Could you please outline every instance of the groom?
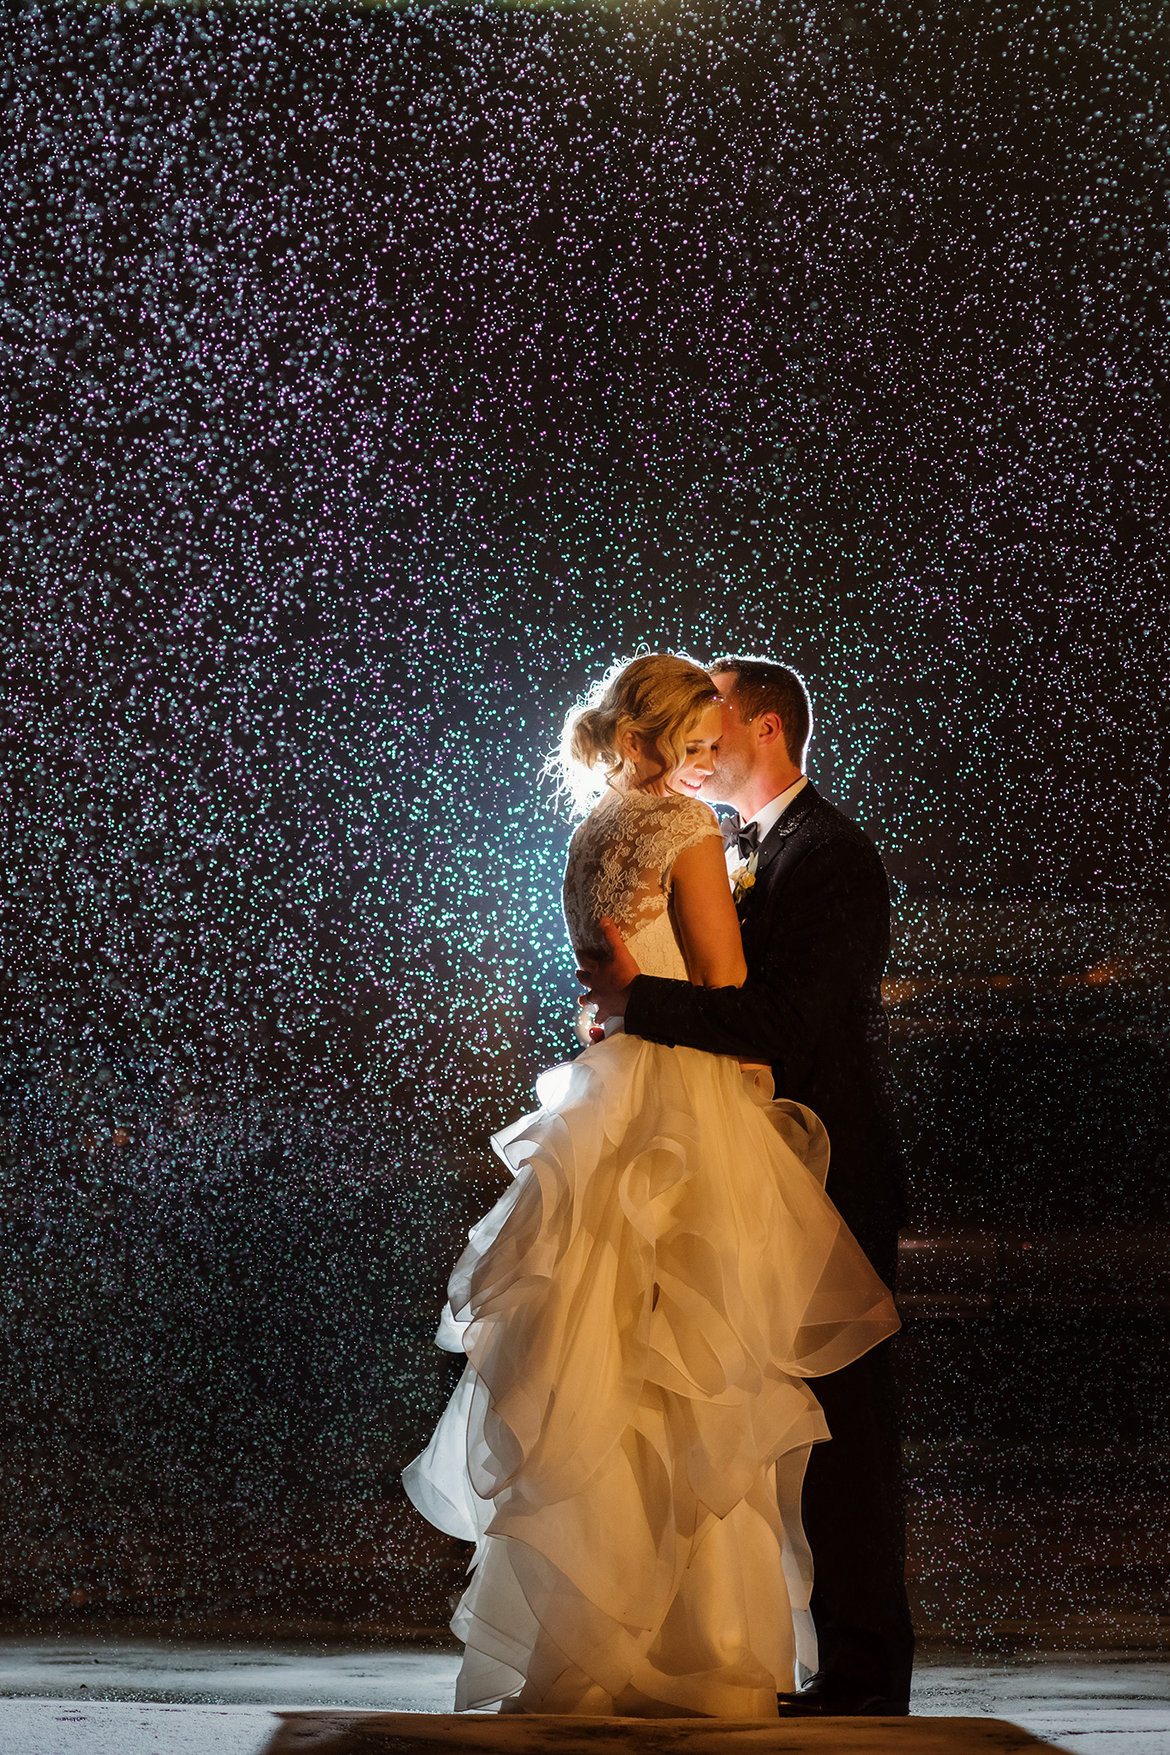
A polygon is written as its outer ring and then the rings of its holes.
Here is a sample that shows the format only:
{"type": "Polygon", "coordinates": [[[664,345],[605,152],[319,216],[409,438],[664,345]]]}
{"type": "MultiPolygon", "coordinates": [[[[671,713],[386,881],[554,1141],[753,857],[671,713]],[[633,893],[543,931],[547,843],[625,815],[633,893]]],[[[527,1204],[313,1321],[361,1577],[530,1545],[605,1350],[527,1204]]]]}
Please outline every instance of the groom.
{"type": "MultiPolygon", "coordinates": [[[[777,1093],[812,1107],[826,1125],[832,1148],[827,1190],[881,1278],[893,1289],[905,1198],[890,1117],[887,1029],[879,990],[890,939],[889,889],[881,858],[864,832],[815,791],[802,771],[812,725],[809,697],[797,673],[769,660],[726,656],[710,669],[725,704],[716,767],[702,795],[732,804],[739,814],[723,825],[738,901],[748,973],[744,987],[710,989],[641,974],[615,927],[606,926],[612,956],[579,972],[600,1022],[622,1015],[626,1031],[653,1041],[771,1062],[777,1093]]],[[[779,1695],[781,1715],[902,1714],[908,1710],[914,1639],[904,1585],[905,1524],[896,1402],[887,1341],[844,1369],[814,1382],[833,1438],[813,1447],[804,1486],[803,1519],[815,1563],[812,1611],[818,1637],[820,1669],[798,1693],[779,1695]]]]}

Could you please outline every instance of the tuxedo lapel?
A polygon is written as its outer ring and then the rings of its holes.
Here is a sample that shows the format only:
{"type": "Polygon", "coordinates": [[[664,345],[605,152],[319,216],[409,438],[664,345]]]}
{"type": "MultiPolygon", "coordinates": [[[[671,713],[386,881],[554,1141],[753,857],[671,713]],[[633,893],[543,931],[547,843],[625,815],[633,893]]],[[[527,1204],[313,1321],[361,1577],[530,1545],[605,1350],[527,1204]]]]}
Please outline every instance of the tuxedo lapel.
{"type": "Polygon", "coordinates": [[[800,792],[769,831],[760,848],[756,866],[757,881],[775,860],[812,812],[823,801],[810,781],[800,792]]]}

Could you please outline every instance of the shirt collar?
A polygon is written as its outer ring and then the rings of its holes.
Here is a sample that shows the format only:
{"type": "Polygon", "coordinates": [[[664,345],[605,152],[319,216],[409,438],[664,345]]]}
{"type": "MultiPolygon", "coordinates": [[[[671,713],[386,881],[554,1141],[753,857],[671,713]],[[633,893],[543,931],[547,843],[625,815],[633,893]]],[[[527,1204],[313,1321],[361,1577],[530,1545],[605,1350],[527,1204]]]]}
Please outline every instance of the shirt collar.
{"type": "Polygon", "coordinates": [[[761,844],[791,803],[809,783],[807,776],[802,775],[796,782],[760,809],[752,820],[759,824],[759,840],[761,844]]]}

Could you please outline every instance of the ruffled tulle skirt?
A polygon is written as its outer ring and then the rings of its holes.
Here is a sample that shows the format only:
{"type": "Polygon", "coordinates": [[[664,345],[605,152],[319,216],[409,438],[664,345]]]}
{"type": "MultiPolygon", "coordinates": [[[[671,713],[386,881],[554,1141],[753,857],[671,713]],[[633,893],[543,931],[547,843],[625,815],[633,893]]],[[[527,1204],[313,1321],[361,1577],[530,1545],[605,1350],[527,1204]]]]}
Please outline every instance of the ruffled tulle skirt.
{"type": "Polygon", "coordinates": [[[776,1689],[792,1687],[795,1666],[816,1667],[808,1605],[812,1570],[798,1511],[808,1448],[829,1433],[807,1378],[842,1368],[899,1326],[891,1299],[823,1190],[829,1143],[819,1119],[797,1104],[773,1101],[734,1060],[617,1034],[540,1078],[540,1109],[493,1138],[514,1180],[472,1234],[452,1277],[438,1341],[469,1362],[425,1452],[404,1472],[405,1487],[418,1510],[443,1531],[477,1543],[471,1578],[451,1625],[465,1644],[456,1708],[567,1713],[760,1718],[776,1715],[776,1689]]]}

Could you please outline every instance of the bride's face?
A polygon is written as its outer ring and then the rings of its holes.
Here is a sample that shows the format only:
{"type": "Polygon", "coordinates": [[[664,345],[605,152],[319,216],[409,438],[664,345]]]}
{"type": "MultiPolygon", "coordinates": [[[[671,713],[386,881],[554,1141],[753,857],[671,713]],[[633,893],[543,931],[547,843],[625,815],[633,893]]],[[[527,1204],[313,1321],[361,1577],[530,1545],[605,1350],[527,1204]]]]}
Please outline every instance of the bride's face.
{"type": "Polygon", "coordinates": [[[688,736],[684,761],[666,782],[667,789],[685,796],[698,797],[712,776],[716,765],[716,754],[722,731],[722,714],[720,705],[716,703],[705,710],[700,720],[688,736]]]}
{"type": "Polygon", "coordinates": [[[627,759],[632,765],[632,785],[639,790],[661,795],[670,792],[690,797],[698,797],[714,771],[716,750],[722,729],[722,713],[717,703],[706,709],[688,735],[683,763],[669,775],[658,750],[635,734],[628,734],[627,759]]]}

